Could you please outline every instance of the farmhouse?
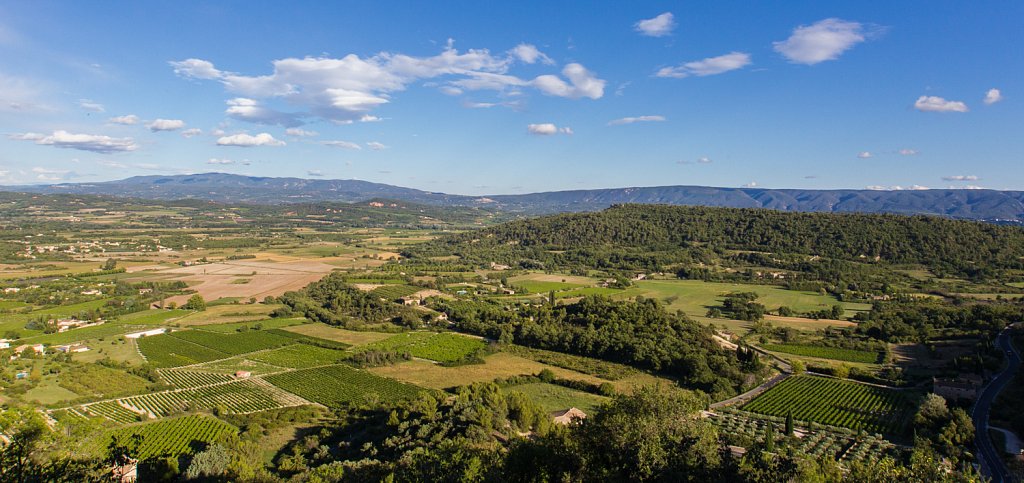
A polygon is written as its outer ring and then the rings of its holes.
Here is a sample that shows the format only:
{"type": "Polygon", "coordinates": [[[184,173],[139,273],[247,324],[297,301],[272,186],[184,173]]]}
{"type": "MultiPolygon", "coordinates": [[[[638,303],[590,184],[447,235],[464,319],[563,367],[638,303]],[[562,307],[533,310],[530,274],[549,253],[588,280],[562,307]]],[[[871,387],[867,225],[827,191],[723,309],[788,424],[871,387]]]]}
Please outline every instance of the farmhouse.
{"type": "Polygon", "coordinates": [[[36,353],[40,355],[45,354],[45,346],[41,344],[36,344],[34,345],[22,345],[15,348],[14,351],[19,354],[30,348],[36,353]]]}
{"type": "Polygon", "coordinates": [[[565,410],[553,412],[551,415],[554,423],[564,425],[568,425],[586,419],[587,415],[579,409],[574,407],[571,407],[565,410]]]}
{"type": "Polygon", "coordinates": [[[22,372],[18,372],[15,376],[18,380],[27,378],[28,376],[28,372],[23,371],[22,372]]]}
{"type": "Polygon", "coordinates": [[[67,353],[79,353],[89,351],[90,349],[89,347],[82,344],[70,344],[66,345],[61,345],[54,347],[58,352],[67,353]]]}
{"type": "Polygon", "coordinates": [[[9,288],[4,288],[4,293],[7,294],[11,294],[20,292],[21,289],[17,287],[7,287],[9,288]]]}
{"type": "Polygon", "coordinates": [[[239,379],[243,379],[248,378],[252,375],[250,371],[240,370],[235,372],[235,378],[239,379]]]}
{"type": "Polygon", "coordinates": [[[129,457],[128,460],[124,465],[116,465],[111,468],[111,480],[115,482],[124,483],[136,483],[138,475],[137,474],[138,460],[129,457]]]}
{"type": "Polygon", "coordinates": [[[6,339],[0,339],[0,349],[6,349],[10,348],[10,342],[6,339]]]}
{"type": "Polygon", "coordinates": [[[160,328],[156,329],[152,329],[147,331],[125,334],[124,338],[131,339],[137,339],[142,337],[146,337],[165,333],[168,330],[164,328],[160,328]]]}
{"type": "Polygon", "coordinates": [[[421,305],[421,300],[416,297],[408,296],[399,299],[399,302],[406,306],[421,305]]]}

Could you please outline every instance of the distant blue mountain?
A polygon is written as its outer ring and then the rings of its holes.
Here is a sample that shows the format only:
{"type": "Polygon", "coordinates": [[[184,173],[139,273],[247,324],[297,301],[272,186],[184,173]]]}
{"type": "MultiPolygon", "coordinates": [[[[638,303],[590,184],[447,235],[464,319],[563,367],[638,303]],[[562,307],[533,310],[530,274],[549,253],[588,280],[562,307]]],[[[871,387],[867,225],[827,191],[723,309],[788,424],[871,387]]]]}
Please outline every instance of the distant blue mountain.
{"type": "Polygon", "coordinates": [[[356,180],[333,180],[257,177],[218,173],[192,175],[143,176],[110,182],[0,187],[7,191],[50,193],[100,194],[163,200],[182,199],[200,199],[220,202],[270,204],[327,201],[356,202],[376,198],[385,198],[438,206],[475,206],[532,215],[562,212],[595,211],[621,203],[647,203],[758,208],[792,211],[924,214],[995,222],[1024,223],[1024,192],[985,190],[931,190],[909,191],[764,189],[760,188],[724,188],[693,186],[642,187],[562,191],[517,195],[468,196],[440,193],[356,180]]]}

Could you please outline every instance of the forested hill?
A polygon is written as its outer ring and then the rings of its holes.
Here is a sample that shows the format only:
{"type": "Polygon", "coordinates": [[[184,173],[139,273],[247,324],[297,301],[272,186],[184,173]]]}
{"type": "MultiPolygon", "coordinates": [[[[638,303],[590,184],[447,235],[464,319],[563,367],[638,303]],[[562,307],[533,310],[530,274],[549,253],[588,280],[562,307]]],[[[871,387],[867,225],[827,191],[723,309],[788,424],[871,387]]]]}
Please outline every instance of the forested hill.
{"type": "Polygon", "coordinates": [[[555,255],[565,262],[590,256],[611,264],[634,257],[666,255],[669,260],[700,262],[702,252],[724,249],[818,256],[835,259],[917,264],[968,275],[987,270],[1024,269],[1024,229],[936,217],[865,214],[799,213],[771,210],[647,205],[617,205],[600,212],[557,215],[511,222],[482,230],[444,237],[411,250],[409,256],[433,256],[456,253],[470,260],[497,259],[514,262],[520,259],[551,261],[555,255]]]}

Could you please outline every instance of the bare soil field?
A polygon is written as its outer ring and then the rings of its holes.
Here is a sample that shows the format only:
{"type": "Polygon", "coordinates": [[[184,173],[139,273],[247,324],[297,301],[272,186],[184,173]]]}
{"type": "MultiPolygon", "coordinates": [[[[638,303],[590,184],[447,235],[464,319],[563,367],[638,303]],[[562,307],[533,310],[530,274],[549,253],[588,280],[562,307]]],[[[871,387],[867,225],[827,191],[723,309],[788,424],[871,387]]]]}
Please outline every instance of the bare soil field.
{"type": "MultiPolygon", "coordinates": [[[[254,298],[261,299],[267,296],[278,296],[288,291],[300,289],[330,273],[336,267],[317,261],[301,261],[279,262],[248,260],[237,260],[216,263],[202,264],[185,267],[170,267],[150,265],[143,267],[136,267],[134,271],[143,269],[162,280],[180,280],[188,283],[191,289],[195,290],[208,301],[226,297],[254,298]],[[247,283],[239,283],[239,279],[247,279],[247,283]]],[[[174,302],[180,305],[187,301],[190,295],[168,298],[167,302],[174,302]]]]}
{"type": "Polygon", "coordinates": [[[835,327],[852,327],[858,325],[851,321],[832,319],[813,319],[798,317],[784,317],[772,315],[765,315],[765,320],[775,324],[805,330],[810,330],[823,329],[830,326],[835,327]]]}

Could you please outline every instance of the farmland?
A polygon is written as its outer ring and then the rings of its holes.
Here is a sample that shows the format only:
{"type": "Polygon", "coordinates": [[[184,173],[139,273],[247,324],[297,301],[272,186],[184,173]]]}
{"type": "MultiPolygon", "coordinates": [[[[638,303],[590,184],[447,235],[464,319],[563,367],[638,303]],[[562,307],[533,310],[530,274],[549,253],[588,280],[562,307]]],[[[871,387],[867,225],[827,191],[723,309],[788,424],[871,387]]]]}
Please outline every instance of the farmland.
{"type": "Polygon", "coordinates": [[[342,365],[300,370],[266,377],[267,382],[311,401],[331,407],[337,407],[349,404],[361,404],[373,401],[396,401],[410,398],[416,395],[421,389],[417,387],[374,375],[370,373],[342,365]]]}
{"type": "Polygon", "coordinates": [[[128,441],[131,436],[136,435],[141,436],[141,443],[138,448],[137,458],[144,459],[160,456],[175,456],[194,453],[198,443],[209,444],[219,440],[223,435],[236,432],[237,428],[216,418],[202,415],[189,415],[182,417],[121,428],[107,432],[91,443],[97,453],[105,449],[112,439],[116,438],[120,441],[128,441]]]}
{"type": "Polygon", "coordinates": [[[295,342],[292,339],[266,331],[250,331],[231,334],[227,334],[197,330],[171,332],[169,336],[214,350],[223,353],[233,355],[280,347],[295,342]]]}
{"type": "Polygon", "coordinates": [[[142,337],[138,341],[139,349],[148,362],[157,367],[174,367],[194,364],[229,357],[227,353],[222,352],[175,337],[169,334],[142,337]]]}
{"type": "Polygon", "coordinates": [[[784,381],[743,406],[743,410],[765,415],[783,417],[790,413],[796,419],[869,432],[898,435],[904,433],[914,403],[909,396],[896,390],[871,386],[843,380],[812,376],[794,376],[784,381]]]}
{"type": "Polygon", "coordinates": [[[341,351],[301,343],[247,356],[252,360],[280,367],[295,368],[305,368],[338,363],[348,356],[341,351]]]}
{"type": "Polygon", "coordinates": [[[881,356],[879,352],[840,348],[807,345],[791,344],[763,344],[761,347],[767,350],[777,352],[802,356],[843,361],[861,363],[872,364],[880,362],[881,356]]]}

